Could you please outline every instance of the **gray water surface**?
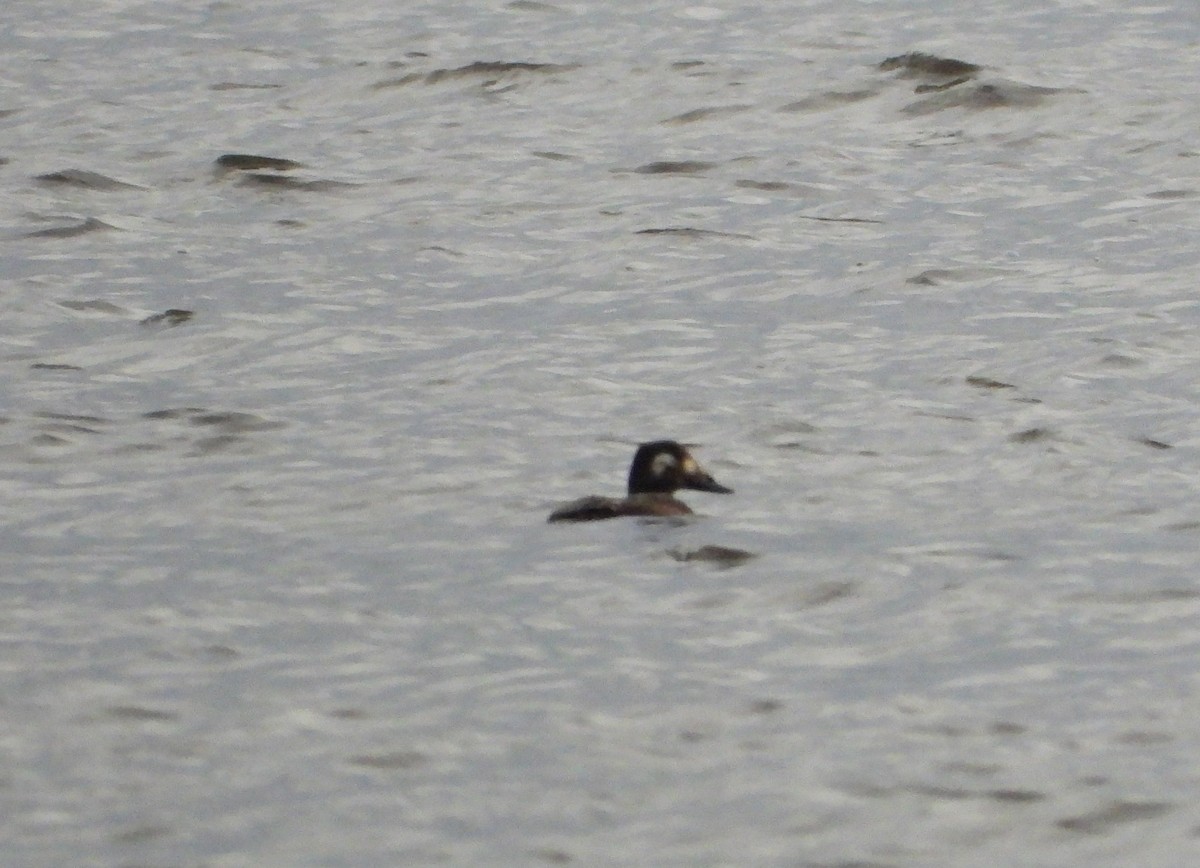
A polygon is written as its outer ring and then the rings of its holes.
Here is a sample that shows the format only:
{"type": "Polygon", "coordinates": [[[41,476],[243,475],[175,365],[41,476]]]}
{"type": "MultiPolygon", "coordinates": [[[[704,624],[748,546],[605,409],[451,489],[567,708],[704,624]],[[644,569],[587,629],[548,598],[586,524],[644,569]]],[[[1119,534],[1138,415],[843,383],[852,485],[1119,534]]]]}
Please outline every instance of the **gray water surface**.
{"type": "Polygon", "coordinates": [[[589,865],[720,866],[1179,866],[1200,857],[1200,584],[1200,302],[1198,295],[1200,14],[1187,3],[956,3],[301,3],[14,3],[0,32],[0,458],[0,578],[0,839],[10,866],[589,865]],[[554,505],[584,494],[619,494],[635,444],[664,436],[684,440],[734,496],[690,493],[690,522],[545,525],[554,505]],[[749,560],[706,560],[707,545],[741,549],[749,560]]]}

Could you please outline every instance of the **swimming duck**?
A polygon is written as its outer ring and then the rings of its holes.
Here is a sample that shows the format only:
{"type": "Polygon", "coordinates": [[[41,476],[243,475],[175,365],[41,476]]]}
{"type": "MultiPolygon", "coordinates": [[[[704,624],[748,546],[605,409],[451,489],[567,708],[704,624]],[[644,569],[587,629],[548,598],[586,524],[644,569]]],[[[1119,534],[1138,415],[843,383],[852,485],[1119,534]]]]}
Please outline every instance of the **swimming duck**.
{"type": "Polygon", "coordinates": [[[674,441],[664,440],[640,444],[635,454],[628,476],[628,496],[622,499],[597,496],[584,497],[556,509],[548,518],[549,522],[598,520],[626,516],[678,516],[692,514],[692,509],[672,495],[681,488],[718,493],[733,493],[731,489],[718,484],[709,473],[702,469],[685,447],[674,441]]]}

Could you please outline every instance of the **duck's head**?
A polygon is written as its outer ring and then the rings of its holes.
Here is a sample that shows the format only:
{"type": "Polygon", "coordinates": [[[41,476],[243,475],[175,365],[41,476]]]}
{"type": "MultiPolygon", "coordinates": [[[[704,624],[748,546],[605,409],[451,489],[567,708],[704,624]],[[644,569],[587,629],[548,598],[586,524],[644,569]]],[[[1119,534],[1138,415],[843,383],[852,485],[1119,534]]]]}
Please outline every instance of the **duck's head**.
{"type": "Polygon", "coordinates": [[[684,446],[674,441],[665,440],[645,443],[639,446],[630,469],[627,492],[631,495],[645,493],[661,493],[670,494],[680,489],[689,489],[717,493],[733,493],[731,489],[718,484],[710,474],[701,467],[684,446]]]}

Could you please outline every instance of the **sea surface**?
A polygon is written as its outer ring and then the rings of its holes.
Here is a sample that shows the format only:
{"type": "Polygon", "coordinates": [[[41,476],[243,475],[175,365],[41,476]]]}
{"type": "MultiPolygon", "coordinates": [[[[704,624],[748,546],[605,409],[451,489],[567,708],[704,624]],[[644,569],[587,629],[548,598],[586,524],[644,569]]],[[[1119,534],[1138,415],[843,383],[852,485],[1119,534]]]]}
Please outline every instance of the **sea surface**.
{"type": "Polygon", "coordinates": [[[1185,866],[1200,858],[1200,6],[1167,0],[793,2],[236,2],[12,0],[0,21],[0,832],[5,867],[252,868],[311,866],[754,866],[816,868],[1185,866]],[[683,521],[546,524],[555,505],[585,494],[620,495],[635,444],[664,437],[681,440],[733,495],[682,493],[698,515],[683,521]]]}

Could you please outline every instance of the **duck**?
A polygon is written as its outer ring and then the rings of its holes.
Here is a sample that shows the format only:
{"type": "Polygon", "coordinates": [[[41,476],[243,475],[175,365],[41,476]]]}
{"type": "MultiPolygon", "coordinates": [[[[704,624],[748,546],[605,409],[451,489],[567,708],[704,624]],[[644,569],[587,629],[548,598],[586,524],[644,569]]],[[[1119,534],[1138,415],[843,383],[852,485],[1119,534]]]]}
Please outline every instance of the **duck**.
{"type": "Polygon", "coordinates": [[[600,520],[628,516],[665,517],[692,515],[692,509],[673,496],[678,489],[690,489],[714,493],[731,494],[733,490],[718,483],[699,464],[684,445],[672,440],[659,440],[639,444],[629,470],[627,496],[623,498],[587,496],[563,505],[549,514],[548,523],[600,520]]]}

